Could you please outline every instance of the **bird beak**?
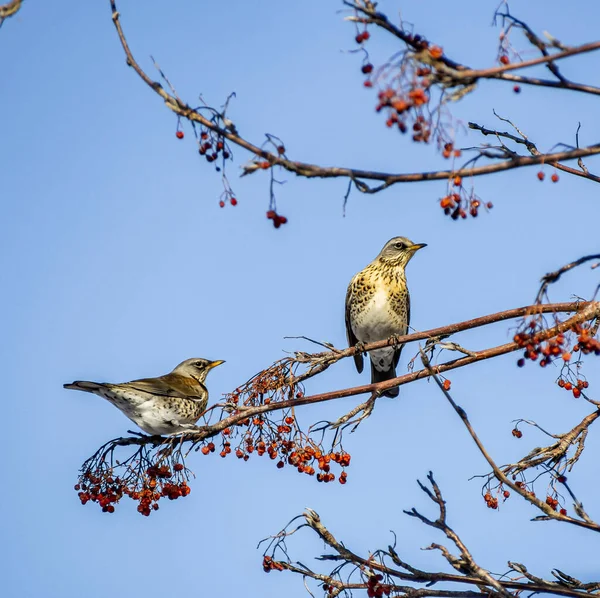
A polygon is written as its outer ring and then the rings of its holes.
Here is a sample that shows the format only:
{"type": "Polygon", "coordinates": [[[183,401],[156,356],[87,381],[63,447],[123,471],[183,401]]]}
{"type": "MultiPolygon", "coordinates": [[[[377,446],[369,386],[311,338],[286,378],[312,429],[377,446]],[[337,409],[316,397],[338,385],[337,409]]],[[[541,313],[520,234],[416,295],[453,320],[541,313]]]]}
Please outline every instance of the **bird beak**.
{"type": "Polygon", "coordinates": [[[418,244],[414,244],[409,248],[414,252],[427,246],[427,244],[423,243],[416,243],[418,244]]]}
{"type": "Polygon", "coordinates": [[[209,364],[208,369],[212,369],[226,362],[223,360],[217,360],[215,361],[214,361],[209,364]]]}

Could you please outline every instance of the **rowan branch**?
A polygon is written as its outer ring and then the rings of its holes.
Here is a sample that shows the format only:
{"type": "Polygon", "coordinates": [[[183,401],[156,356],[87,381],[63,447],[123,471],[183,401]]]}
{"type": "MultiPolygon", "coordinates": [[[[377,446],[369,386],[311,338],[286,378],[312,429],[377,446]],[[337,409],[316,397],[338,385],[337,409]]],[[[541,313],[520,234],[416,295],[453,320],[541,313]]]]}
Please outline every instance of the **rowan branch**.
{"type": "MultiPolygon", "coordinates": [[[[422,351],[421,358],[426,368],[437,384],[443,394],[454,410],[459,416],[481,453],[492,469],[494,477],[503,485],[510,488],[544,513],[544,518],[537,517],[533,520],[552,519],[565,522],[594,531],[600,532],[600,524],[594,522],[586,515],[581,519],[577,519],[555,509],[553,506],[541,500],[537,497],[523,485],[515,481],[512,476],[515,472],[511,470],[499,467],[492,458],[475,431],[467,415],[466,411],[455,402],[432,366],[426,354],[422,351]]],[[[596,411],[585,419],[578,433],[572,432],[569,439],[572,443],[577,437],[582,429],[586,429],[600,415],[600,411],[596,411]]]]}
{"type": "MultiPolygon", "coordinates": [[[[243,168],[243,175],[277,166],[304,178],[347,178],[363,193],[376,193],[394,184],[430,181],[446,181],[453,177],[476,177],[544,163],[557,163],[600,154],[600,143],[558,152],[542,153],[538,155],[514,155],[507,159],[479,166],[470,165],[484,157],[498,159],[479,151],[477,156],[461,167],[444,170],[408,173],[393,173],[334,166],[330,167],[288,159],[285,152],[271,151],[240,136],[234,123],[222,113],[206,106],[201,109],[191,107],[173,93],[167,92],[159,82],[155,81],[145,72],[134,58],[123,31],[115,0],[110,0],[112,19],[125,54],[127,63],[148,86],[164,100],[166,106],[180,118],[186,119],[194,126],[200,126],[215,133],[219,139],[238,145],[252,154],[254,158],[243,168]],[[369,186],[365,181],[379,181],[379,186],[369,186]],[[210,117],[203,115],[207,110],[210,117]]],[[[454,78],[457,85],[464,86],[479,78],[502,78],[508,76],[507,71],[561,59],[600,48],[600,41],[567,50],[563,52],[518,64],[480,70],[467,69],[444,57],[434,64],[443,71],[444,85],[450,85],[446,78],[454,78]]],[[[395,28],[379,13],[373,10],[372,21],[391,31],[405,41],[412,39],[412,47],[420,47],[413,36],[401,32],[395,28]]],[[[365,11],[372,4],[366,1],[362,7],[352,4],[357,10],[365,11]]]]}
{"type": "Polygon", "coordinates": [[[305,396],[303,382],[328,368],[334,363],[355,353],[397,343],[408,343],[423,339],[436,343],[443,337],[455,332],[515,317],[530,316],[521,323],[529,330],[530,319],[538,328],[535,333],[537,343],[563,335],[600,315],[600,302],[588,302],[547,305],[537,305],[511,310],[440,328],[341,351],[334,349],[312,355],[303,353],[278,361],[226,396],[226,401],[209,408],[195,432],[165,438],[140,435],[115,439],[102,446],[82,467],[78,488],[82,502],[100,502],[102,507],[114,509],[112,504],[101,504],[106,500],[116,504],[125,493],[140,502],[139,511],[147,516],[162,496],[189,494],[188,480],[191,473],[184,464],[191,451],[200,451],[206,455],[218,450],[215,443],[220,444],[220,455],[224,457],[233,452],[240,459],[248,460],[252,453],[269,456],[279,468],[290,465],[322,482],[331,482],[337,478],[330,468],[341,467],[339,482],[345,484],[350,457],[343,447],[343,429],[349,418],[362,411],[355,424],[367,417],[375,402],[385,389],[410,383],[430,376],[433,371],[438,374],[522,349],[524,341],[520,332],[513,342],[479,351],[469,351],[466,356],[405,374],[389,381],[305,396]],[[301,407],[357,395],[370,393],[369,400],[335,422],[317,423],[305,430],[299,425],[294,411],[301,407]],[[126,453],[124,459],[117,455],[117,449],[130,446],[140,447],[133,452],[126,453]],[[543,327],[543,313],[552,313],[555,325],[543,327]],[[577,312],[563,321],[556,320],[556,313],[577,312]],[[324,445],[327,432],[334,435],[329,448],[324,445]],[[209,422],[216,413],[217,422],[209,422]]]}
{"type": "Polygon", "coordinates": [[[265,572],[286,570],[317,582],[325,592],[326,598],[332,598],[344,592],[351,596],[353,590],[366,590],[369,596],[402,596],[407,598],[422,597],[462,597],[469,598],[482,595],[509,596],[540,593],[577,598],[597,596],[600,582],[583,582],[556,569],[551,572],[558,581],[548,580],[531,574],[523,564],[508,561],[509,571],[502,575],[495,575],[478,564],[460,537],[447,523],[447,508],[440,489],[430,471],[428,478],[431,488],[419,482],[420,489],[437,505],[439,512],[437,519],[430,519],[413,508],[405,513],[442,532],[459,552],[456,556],[445,546],[433,542],[427,549],[438,551],[455,572],[437,571],[426,571],[413,566],[401,558],[396,542],[385,550],[379,549],[364,557],[351,549],[328,529],[314,510],[307,508],[301,517],[296,517],[279,533],[260,542],[267,544],[263,557],[263,568],[265,572]],[[302,563],[292,561],[287,544],[289,538],[304,528],[311,530],[330,551],[314,558],[318,561],[336,563],[331,571],[316,571],[302,563]],[[446,583],[445,589],[432,589],[433,584],[446,583]],[[468,586],[477,586],[478,592],[468,590],[468,586]]]}
{"type": "MultiPolygon", "coordinates": [[[[482,79],[497,79],[524,84],[560,88],[596,95],[600,95],[600,88],[571,82],[560,76],[558,81],[550,81],[538,78],[513,75],[509,72],[543,64],[547,65],[554,74],[557,68],[555,63],[565,58],[590,52],[600,49],[600,40],[571,48],[562,47],[560,52],[552,54],[545,49],[542,56],[538,58],[485,69],[475,69],[460,63],[443,54],[432,63],[443,74],[447,85],[471,85],[482,79]]],[[[415,52],[421,52],[430,45],[423,36],[410,33],[392,24],[386,15],[376,10],[376,4],[367,0],[360,0],[352,1],[344,0],[344,4],[363,16],[349,19],[366,24],[371,24],[387,31],[403,42],[415,52]]],[[[524,29],[534,34],[530,28],[508,13],[496,13],[500,16],[510,18],[513,22],[522,24],[524,29]]]]}

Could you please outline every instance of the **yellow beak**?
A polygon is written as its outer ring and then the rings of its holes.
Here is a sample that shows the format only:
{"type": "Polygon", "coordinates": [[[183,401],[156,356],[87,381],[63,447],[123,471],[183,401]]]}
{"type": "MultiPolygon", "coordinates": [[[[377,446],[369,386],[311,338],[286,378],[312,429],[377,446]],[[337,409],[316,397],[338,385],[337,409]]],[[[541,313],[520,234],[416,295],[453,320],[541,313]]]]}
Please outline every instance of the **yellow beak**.
{"type": "Polygon", "coordinates": [[[217,360],[215,361],[214,361],[209,364],[208,369],[211,369],[216,367],[226,362],[223,360],[217,360]]]}
{"type": "Polygon", "coordinates": [[[416,243],[418,244],[414,244],[409,248],[414,252],[418,250],[427,246],[427,244],[423,243],[416,243]]]}

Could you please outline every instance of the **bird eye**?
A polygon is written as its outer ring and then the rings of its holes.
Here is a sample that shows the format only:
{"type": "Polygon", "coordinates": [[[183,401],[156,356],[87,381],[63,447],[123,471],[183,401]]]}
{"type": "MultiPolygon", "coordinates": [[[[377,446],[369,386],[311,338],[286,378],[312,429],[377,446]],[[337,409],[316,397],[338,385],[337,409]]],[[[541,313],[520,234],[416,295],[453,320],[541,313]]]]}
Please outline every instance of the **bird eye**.
{"type": "Polygon", "coordinates": [[[395,246],[397,249],[401,249],[405,248],[405,246],[403,242],[397,242],[395,245],[395,246]]]}
{"type": "Polygon", "coordinates": [[[194,364],[198,367],[203,367],[204,363],[203,365],[203,362],[199,361],[194,364]]]}

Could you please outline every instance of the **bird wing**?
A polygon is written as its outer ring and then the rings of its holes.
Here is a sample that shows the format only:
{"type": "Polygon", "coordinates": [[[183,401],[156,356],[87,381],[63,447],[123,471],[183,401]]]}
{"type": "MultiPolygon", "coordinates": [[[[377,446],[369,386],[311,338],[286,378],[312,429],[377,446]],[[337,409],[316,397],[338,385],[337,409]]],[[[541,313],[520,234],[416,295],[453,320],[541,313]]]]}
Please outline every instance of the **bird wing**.
{"type": "MultiPolygon", "coordinates": [[[[345,303],[345,319],[347,338],[349,346],[352,347],[356,345],[358,341],[352,329],[350,318],[350,306],[353,298],[354,284],[355,278],[353,278],[348,286],[345,303]]],[[[364,365],[363,355],[360,353],[356,353],[353,357],[358,373],[362,373],[364,365]]]]}
{"type": "MultiPolygon", "coordinates": [[[[409,329],[411,311],[410,300],[410,294],[407,293],[406,298],[406,333],[408,333],[409,329]]],[[[394,353],[393,363],[394,365],[394,369],[396,368],[399,362],[400,356],[404,345],[401,345],[394,353]]]]}
{"type": "Polygon", "coordinates": [[[155,378],[141,379],[118,385],[157,396],[172,397],[187,399],[197,401],[203,400],[207,396],[207,391],[204,385],[194,380],[190,383],[188,378],[184,378],[175,374],[167,374],[167,375],[155,378]]]}

